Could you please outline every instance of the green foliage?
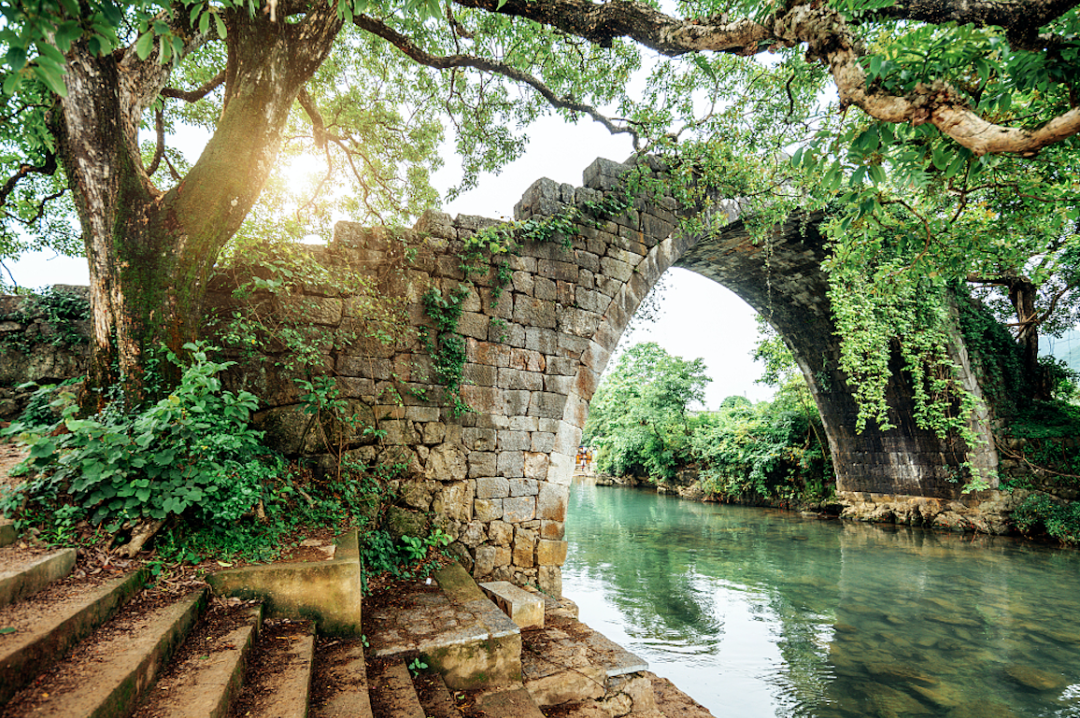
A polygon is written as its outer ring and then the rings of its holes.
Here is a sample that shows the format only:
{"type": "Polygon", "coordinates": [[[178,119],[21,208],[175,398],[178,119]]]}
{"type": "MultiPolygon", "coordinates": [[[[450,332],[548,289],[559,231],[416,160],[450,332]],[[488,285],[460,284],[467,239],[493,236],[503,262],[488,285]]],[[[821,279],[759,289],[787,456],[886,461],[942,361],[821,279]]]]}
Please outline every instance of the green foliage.
{"type": "Polygon", "coordinates": [[[411,562],[418,562],[427,558],[430,549],[434,548],[438,549],[447,546],[452,540],[449,536],[443,533],[440,528],[435,528],[428,537],[421,537],[403,536],[401,540],[403,545],[403,553],[411,562]]]}
{"type": "Polygon", "coordinates": [[[960,331],[979,380],[980,387],[999,415],[1011,414],[1024,404],[1031,391],[1030,378],[1025,374],[1019,347],[1006,328],[980,303],[967,296],[965,292],[957,292],[956,299],[960,331]]]}
{"type": "Polygon", "coordinates": [[[230,365],[209,360],[206,346],[188,345],[192,360],[172,394],[150,406],[129,410],[116,401],[94,417],[79,419],[71,395],[61,420],[53,430],[23,437],[31,449],[27,464],[36,476],[21,489],[29,501],[45,506],[68,501],[95,524],[105,522],[114,531],[125,521],[147,518],[159,520],[187,513],[199,520],[217,523],[232,523],[251,511],[263,494],[263,487],[281,467],[280,460],[270,456],[260,443],[261,433],[250,428],[248,420],[257,403],[254,396],[243,391],[239,394],[223,391],[216,375],[230,365]]]}
{"type": "Polygon", "coordinates": [[[702,359],[689,361],[670,355],[655,343],[641,343],[633,346],[620,356],[615,365],[605,376],[593,397],[582,441],[598,447],[597,467],[602,471],[618,475],[643,474],[655,481],[673,478],[687,447],[691,424],[688,407],[703,400],[705,387],[709,382],[702,359]]]}
{"type": "Polygon", "coordinates": [[[26,297],[15,311],[8,313],[0,313],[0,322],[13,322],[29,325],[36,321],[42,322],[48,333],[29,336],[24,332],[12,332],[4,335],[0,347],[23,352],[29,351],[34,343],[66,347],[84,346],[89,341],[84,328],[79,327],[90,319],[90,303],[84,293],[49,287],[26,297]]]}
{"type": "Polygon", "coordinates": [[[408,668],[412,675],[416,677],[420,673],[428,669],[428,665],[418,657],[416,657],[409,663],[408,668]]]}
{"type": "Polygon", "coordinates": [[[1059,501],[1044,493],[1033,493],[1024,499],[1014,511],[1011,518],[1019,530],[1028,535],[1037,534],[1040,530],[1068,546],[1080,546],[1080,502],[1065,502],[1059,501]]]}
{"type": "Polygon", "coordinates": [[[741,499],[819,501],[831,496],[834,486],[830,455],[819,416],[804,385],[796,382],[785,386],[772,402],[725,401],[720,410],[700,417],[691,437],[691,454],[700,467],[701,488],[724,497],[741,499]]]}
{"type": "Polygon", "coordinates": [[[432,288],[424,294],[422,301],[427,314],[435,323],[434,338],[428,333],[421,338],[433,360],[433,366],[437,379],[444,384],[451,416],[455,417],[472,410],[460,395],[466,358],[465,338],[456,330],[463,310],[463,303],[469,292],[469,285],[461,284],[445,296],[438,288],[432,288]]]}

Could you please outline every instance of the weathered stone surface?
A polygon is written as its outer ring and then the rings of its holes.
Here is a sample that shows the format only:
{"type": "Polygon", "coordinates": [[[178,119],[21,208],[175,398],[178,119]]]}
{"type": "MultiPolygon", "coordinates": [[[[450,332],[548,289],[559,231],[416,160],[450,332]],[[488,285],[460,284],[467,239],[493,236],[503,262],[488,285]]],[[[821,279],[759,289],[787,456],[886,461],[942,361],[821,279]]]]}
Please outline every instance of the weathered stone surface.
{"type": "Polygon", "coordinates": [[[479,499],[500,499],[510,496],[510,485],[508,480],[503,477],[487,477],[476,479],[476,497],[479,499]]]}
{"type": "Polygon", "coordinates": [[[468,457],[469,465],[469,474],[470,478],[476,478],[495,475],[498,471],[497,462],[498,458],[498,454],[491,452],[471,452],[468,457]]]}
{"type": "Polygon", "coordinates": [[[416,511],[395,506],[387,508],[386,519],[387,530],[394,538],[399,540],[403,536],[419,537],[426,535],[429,523],[426,514],[416,511]]]}
{"type": "Polygon", "coordinates": [[[497,521],[492,521],[489,526],[489,539],[498,546],[509,547],[513,541],[514,530],[511,524],[499,520],[497,521]]]}
{"type": "Polygon", "coordinates": [[[504,498],[503,505],[504,511],[502,521],[509,523],[517,523],[532,520],[536,513],[536,500],[532,497],[504,498]]]}
{"type": "Polygon", "coordinates": [[[544,604],[542,598],[506,582],[488,582],[479,584],[481,589],[504,611],[519,628],[544,627],[544,604]]]}
{"type": "Polygon", "coordinates": [[[468,467],[464,450],[459,446],[452,444],[446,443],[432,448],[428,458],[426,470],[428,478],[443,481],[453,481],[465,479],[468,473],[468,467]]]}
{"type": "Polygon", "coordinates": [[[565,520],[567,506],[570,488],[543,481],[540,485],[539,494],[537,500],[537,517],[543,520],[561,522],[565,520]]]}
{"type": "Polygon", "coordinates": [[[502,499],[476,499],[474,503],[474,515],[477,521],[488,522],[500,520],[504,514],[502,499]]]}
{"type": "Polygon", "coordinates": [[[565,561],[567,553],[567,542],[563,541],[541,540],[537,547],[536,557],[538,565],[552,565],[561,566],[565,561]]]}
{"type": "Polygon", "coordinates": [[[528,479],[512,479],[509,481],[510,497],[533,496],[537,496],[539,489],[539,485],[537,481],[528,479]]]}
{"type": "Polygon", "coordinates": [[[462,481],[443,485],[442,489],[435,496],[432,507],[433,511],[443,515],[452,520],[466,522],[471,521],[475,486],[475,481],[462,481]]]}
{"type": "Polygon", "coordinates": [[[360,567],[356,559],[304,563],[274,564],[225,570],[207,576],[207,580],[216,595],[262,600],[269,616],[291,618],[317,618],[320,631],[332,634],[360,635],[362,631],[360,567]]]}

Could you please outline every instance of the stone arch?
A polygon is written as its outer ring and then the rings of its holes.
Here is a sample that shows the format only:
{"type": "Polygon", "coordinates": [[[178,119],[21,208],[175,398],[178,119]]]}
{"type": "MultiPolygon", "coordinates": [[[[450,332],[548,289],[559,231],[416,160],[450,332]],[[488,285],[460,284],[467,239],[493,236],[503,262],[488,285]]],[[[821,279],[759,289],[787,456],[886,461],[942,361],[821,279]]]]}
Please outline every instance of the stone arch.
{"type": "MultiPolygon", "coordinates": [[[[500,272],[494,267],[467,282],[460,261],[466,239],[498,221],[428,211],[412,230],[384,231],[341,222],[329,247],[313,251],[327,265],[355,267],[377,278],[384,293],[409,299],[413,324],[427,324],[418,298],[433,287],[447,295],[463,285],[467,291],[458,328],[466,345],[462,398],[476,411],[457,416],[447,408],[429,358],[420,342],[391,347],[356,345],[328,351],[327,366],[332,367],[344,397],[379,419],[385,434],[376,445],[361,436],[349,437],[351,449],[364,461],[390,456],[408,466],[402,510],[436,514],[474,576],[534,584],[555,595],[561,594],[561,566],[565,559],[564,524],[574,459],[592,395],[623,330],[652,286],[671,265],[687,267],[727,286],[767,317],[790,344],[822,411],[841,491],[947,497],[957,490],[948,480],[965,455],[913,425],[910,396],[900,376],[889,385],[890,398],[897,411],[896,430],[853,433],[855,406],[837,366],[838,351],[820,264],[825,250],[814,217],[796,218],[776,230],[768,245],[754,245],[739,217],[740,203],[732,199],[716,202],[709,211],[725,215],[702,237],[677,232],[681,217],[699,209],[679,207],[671,197],[655,197],[600,223],[578,223],[568,246],[527,241],[500,272]],[[386,388],[395,388],[404,405],[387,406],[380,398],[386,388]]],[[[288,377],[274,377],[266,365],[236,368],[230,383],[254,388],[268,403],[255,418],[287,454],[318,454],[310,439],[310,422],[288,377]]],[[[514,212],[518,220],[552,215],[616,189],[629,166],[598,158],[585,172],[583,188],[541,179],[527,190],[514,212]]],[[[307,290],[308,314],[330,334],[356,323],[349,297],[334,296],[317,287],[307,290]]],[[[209,304],[228,309],[227,285],[213,288],[209,304]]],[[[974,457],[975,464],[997,465],[991,449],[974,457]]],[[[958,341],[955,354],[963,362],[963,348],[958,341]]],[[[969,387],[979,389],[968,371],[969,387]]]]}

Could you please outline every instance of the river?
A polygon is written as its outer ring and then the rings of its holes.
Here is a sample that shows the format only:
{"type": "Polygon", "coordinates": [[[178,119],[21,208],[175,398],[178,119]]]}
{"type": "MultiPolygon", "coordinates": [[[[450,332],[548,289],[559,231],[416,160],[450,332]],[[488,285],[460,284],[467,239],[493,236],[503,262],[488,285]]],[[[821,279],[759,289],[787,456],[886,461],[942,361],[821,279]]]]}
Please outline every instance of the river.
{"type": "Polygon", "coordinates": [[[648,661],[652,670],[670,679],[719,718],[948,716],[952,718],[995,718],[1080,715],[1080,552],[1035,546],[1007,538],[940,533],[911,528],[818,520],[776,510],[696,503],[645,491],[574,483],[566,526],[569,554],[563,569],[565,595],[580,604],[580,619],[648,661]]]}

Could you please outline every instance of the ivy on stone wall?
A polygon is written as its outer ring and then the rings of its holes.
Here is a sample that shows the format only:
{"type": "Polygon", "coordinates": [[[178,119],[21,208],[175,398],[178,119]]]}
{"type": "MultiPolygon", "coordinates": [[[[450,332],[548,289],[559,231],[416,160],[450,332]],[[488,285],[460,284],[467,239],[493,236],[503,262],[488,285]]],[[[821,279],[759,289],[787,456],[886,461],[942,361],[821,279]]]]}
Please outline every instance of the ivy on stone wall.
{"type": "Polygon", "coordinates": [[[49,344],[54,346],[71,347],[84,346],[88,341],[87,332],[79,326],[90,320],[90,305],[88,297],[84,291],[73,291],[62,288],[52,287],[16,300],[16,306],[12,311],[0,312],[0,327],[4,327],[0,339],[0,346],[20,351],[27,351],[35,344],[49,344]]]}

